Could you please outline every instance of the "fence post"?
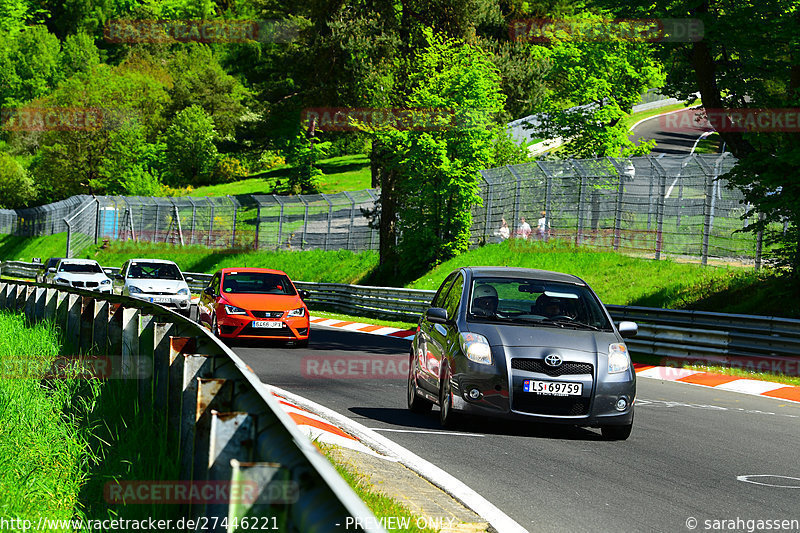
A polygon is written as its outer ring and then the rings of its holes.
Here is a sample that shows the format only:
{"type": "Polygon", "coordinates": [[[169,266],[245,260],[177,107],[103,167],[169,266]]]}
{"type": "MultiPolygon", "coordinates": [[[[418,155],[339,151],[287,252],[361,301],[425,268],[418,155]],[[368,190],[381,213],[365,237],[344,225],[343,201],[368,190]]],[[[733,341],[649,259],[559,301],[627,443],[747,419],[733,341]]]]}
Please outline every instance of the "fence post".
{"type": "Polygon", "coordinates": [[[660,261],[663,242],[663,224],[666,200],[665,198],[666,190],[666,177],[663,173],[659,173],[659,199],[657,205],[657,227],[656,244],[655,259],[660,261]]]}
{"type": "Polygon", "coordinates": [[[71,225],[66,216],[63,220],[67,227],[66,247],[65,256],[67,258],[71,258],[70,247],[71,246],[72,230],[71,225]]]}
{"type": "Polygon", "coordinates": [[[236,202],[234,200],[230,195],[226,195],[231,202],[233,206],[234,211],[233,212],[233,221],[232,236],[231,247],[234,248],[235,246],[236,231],[237,215],[237,211],[238,211],[236,202]]]}
{"type": "Polygon", "coordinates": [[[351,204],[349,225],[347,233],[347,249],[351,251],[351,235],[354,230],[355,206],[355,201],[347,191],[344,191],[345,196],[350,200],[351,204]]]}
{"type": "Polygon", "coordinates": [[[616,252],[620,247],[621,233],[622,206],[622,202],[624,190],[624,175],[618,172],[618,185],[617,196],[615,206],[614,238],[613,244],[613,248],[616,252]]]}
{"type": "MultiPolygon", "coordinates": [[[[762,261],[763,239],[763,228],[757,232],[756,239],[756,249],[755,268],[756,272],[760,270],[762,261]]],[[[765,216],[763,213],[758,213],[758,221],[763,223],[765,216]]]]}
{"type": "Polygon", "coordinates": [[[486,185],[485,219],[484,238],[484,242],[488,244],[489,243],[491,223],[492,197],[492,189],[491,185],[483,174],[483,171],[479,171],[479,175],[483,180],[486,185]]]}
{"type": "Polygon", "coordinates": [[[511,165],[507,165],[506,167],[515,179],[516,181],[515,187],[514,202],[513,214],[512,223],[512,229],[519,219],[519,203],[521,183],[521,177],[511,165]]]}
{"type": "Polygon", "coordinates": [[[279,218],[278,233],[278,237],[276,245],[276,249],[280,248],[282,241],[282,230],[284,214],[284,204],[277,196],[273,194],[273,197],[280,206],[279,218]]]}
{"type": "Polygon", "coordinates": [[[100,231],[100,203],[99,199],[95,197],[96,207],[95,227],[94,240],[94,244],[97,245],[100,231]]]}
{"type": "Polygon", "coordinates": [[[711,229],[712,203],[714,192],[713,187],[714,183],[713,176],[707,172],[705,175],[706,181],[705,186],[704,209],[704,218],[702,243],[701,260],[701,265],[707,265],[708,257],[709,240],[711,229]]]}
{"type": "Polygon", "coordinates": [[[261,202],[256,199],[254,195],[251,195],[251,199],[256,202],[257,209],[257,213],[255,225],[255,232],[254,249],[258,251],[259,245],[259,236],[261,213],[261,202]]]}
{"type": "Polygon", "coordinates": [[[213,232],[214,220],[214,206],[209,197],[206,198],[208,204],[210,207],[209,231],[208,236],[208,246],[211,247],[211,241],[213,232]]]}
{"type": "Polygon", "coordinates": [[[301,239],[301,250],[304,250],[306,239],[307,227],[308,223],[309,211],[309,204],[302,195],[298,195],[298,197],[305,206],[304,216],[303,233],[301,239]]]}
{"type": "Polygon", "coordinates": [[[326,194],[322,194],[323,198],[328,204],[329,209],[327,215],[327,230],[324,243],[324,248],[327,252],[329,248],[329,239],[331,230],[332,208],[332,202],[328,198],[326,194]]]}
{"type": "Polygon", "coordinates": [[[579,186],[579,197],[576,228],[576,245],[580,246],[583,242],[583,232],[584,220],[586,212],[586,199],[587,177],[581,172],[579,172],[580,179],[579,186]]]}

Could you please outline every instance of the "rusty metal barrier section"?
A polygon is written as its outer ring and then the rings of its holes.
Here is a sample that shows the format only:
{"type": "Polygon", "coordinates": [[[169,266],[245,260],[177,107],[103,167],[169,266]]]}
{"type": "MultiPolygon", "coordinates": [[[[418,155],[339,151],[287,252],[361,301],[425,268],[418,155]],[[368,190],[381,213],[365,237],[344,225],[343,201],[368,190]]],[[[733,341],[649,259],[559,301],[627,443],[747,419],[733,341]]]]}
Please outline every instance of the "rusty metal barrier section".
{"type": "Polygon", "coordinates": [[[173,482],[180,486],[202,484],[213,487],[239,487],[243,490],[222,491],[223,497],[185,501],[182,509],[191,517],[208,519],[206,524],[218,524],[212,531],[233,531],[233,524],[247,525],[246,520],[265,519],[266,527],[286,532],[328,532],[348,530],[384,533],[379,521],[279,405],[269,389],[236,354],[196,323],[160,306],[122,296],[104,295],[77,289],[64,289],[28,282],[0,281],[0,309],[22,313],[32,322],[51,321],[60,328],[66,345],[88,356],[98,354],[114,360],[118,379],[136,380],[140,407],[151,406],[166,422],[166,440],[180,466],[180,479],[173,482]],[[274,519],[278,512],[282,518],[280,524],[274,519]]]}

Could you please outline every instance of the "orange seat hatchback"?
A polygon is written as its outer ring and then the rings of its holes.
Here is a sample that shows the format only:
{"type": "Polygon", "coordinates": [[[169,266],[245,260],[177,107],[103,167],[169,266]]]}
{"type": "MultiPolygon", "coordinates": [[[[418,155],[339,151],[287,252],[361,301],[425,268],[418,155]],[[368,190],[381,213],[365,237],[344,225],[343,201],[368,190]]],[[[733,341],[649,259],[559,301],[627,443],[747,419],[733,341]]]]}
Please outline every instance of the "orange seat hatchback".
{"type": "Polygon", "coordinates": [[[200,323],[210,328],[215,335],[223,339],[249,338],[286,340],[297,346],[307,346],[310,330],[308,309],[303,300],[306,292],[297,290],[287,275],[282,271],[259,268],[225,268],[215,273],[209,284],[202,292],[198,306],[200,323]]]}

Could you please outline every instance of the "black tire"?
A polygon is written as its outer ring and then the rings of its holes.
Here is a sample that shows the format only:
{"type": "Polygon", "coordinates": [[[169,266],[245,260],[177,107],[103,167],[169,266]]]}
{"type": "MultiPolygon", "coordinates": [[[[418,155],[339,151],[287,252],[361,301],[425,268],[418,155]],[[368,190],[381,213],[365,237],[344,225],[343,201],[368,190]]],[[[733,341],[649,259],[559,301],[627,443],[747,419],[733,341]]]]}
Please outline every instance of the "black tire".
{"type": "Polygon", "coordinates": [[[409,410],[415,413],[424,414],[430,412],[432,408],[432,402],[418,395],[416,389],[416,384],[413,375],[413,361],[409,369],[407,397],[407,404],[409,410]]]}
{"type": "Polygon", "coordinates": [[[220,338],[219,330],[219,326],[218,326],[216,314],[215,313],[212,317],[211,330],[212,333],[215,337],[220,338]]]}
{"type": "Polygon", "coordinates": [[[602,426],[601,431],[603,438],[610,441],[617,441],[626,440],[631,434],[633,423],[626,425],[602,426]]]}
{"type": "Polygon", "coordinates": [[[440,423],[442,427],[451,429],[457,427],[459,422],[459,415],[453,410],[452,399],[452,389],[449,368],[445,366],[440,383],[439,403],[440,409],[440,423]]]}
{"type": "Polygon", "coordinates": [[[295,348],[303,348],[308,347],[309,343],[309,339],[308,338],[304,340],[293,341],[290,345],[295,348]]]}

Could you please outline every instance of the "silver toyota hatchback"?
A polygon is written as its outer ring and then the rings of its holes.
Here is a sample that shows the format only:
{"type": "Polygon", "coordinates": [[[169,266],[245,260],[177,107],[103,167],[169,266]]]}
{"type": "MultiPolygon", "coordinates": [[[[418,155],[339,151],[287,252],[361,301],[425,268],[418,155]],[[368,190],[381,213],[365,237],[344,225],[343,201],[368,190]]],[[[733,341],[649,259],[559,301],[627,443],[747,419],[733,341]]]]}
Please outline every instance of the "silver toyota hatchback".
{"type": "Polygon", "coordinates": [[[448,427],[462,414],[509,418],[534,422],[562,423],[600,428],[604,438],[621,441],[630,435],[634,418],[635,374],[623,337],[635,336],[638,327],[632,322],[621,322],[617,328],[598,297],[584,281],[575,276],[547,271],[502,267],[467,267],[451,273],[438,290],[429,309],[420,320],[411,350],[407,402],[413,412],[426,412],[435,404],[440,406],[440,422],[448,427]]]}

